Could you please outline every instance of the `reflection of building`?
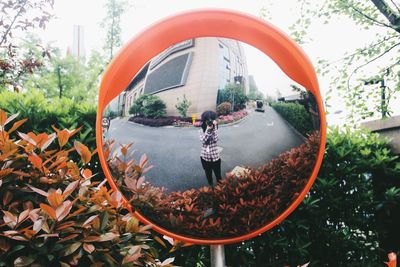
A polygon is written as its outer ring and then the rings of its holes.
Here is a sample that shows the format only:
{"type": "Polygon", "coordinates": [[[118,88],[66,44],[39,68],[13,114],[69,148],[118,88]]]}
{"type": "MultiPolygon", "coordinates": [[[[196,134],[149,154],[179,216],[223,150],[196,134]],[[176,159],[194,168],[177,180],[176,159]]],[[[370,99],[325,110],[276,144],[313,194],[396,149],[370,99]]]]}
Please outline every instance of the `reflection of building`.
{"type": "Polygon", "coordinates": [[[170,47],[155,57],[147,64],[142,69],[134,78],[126,90],[124,100],[121,107],[126,117],[129,113],[129,109],[135,100],[142,94],[154,94],[158,96],[166,103],[168,115],[179,115],[175,107],[178,100],[182,100],[184,95],[191,103],[187,114],[195,114],[199,115],[206,110],[216,110],[218,91],[224,88],[227,84],[232,83],[239,84],[247,95],[249,89],[246,58],[243,49],[238,41],[230,39],[220,38],[199,38],[184,41],[170,47]]]}

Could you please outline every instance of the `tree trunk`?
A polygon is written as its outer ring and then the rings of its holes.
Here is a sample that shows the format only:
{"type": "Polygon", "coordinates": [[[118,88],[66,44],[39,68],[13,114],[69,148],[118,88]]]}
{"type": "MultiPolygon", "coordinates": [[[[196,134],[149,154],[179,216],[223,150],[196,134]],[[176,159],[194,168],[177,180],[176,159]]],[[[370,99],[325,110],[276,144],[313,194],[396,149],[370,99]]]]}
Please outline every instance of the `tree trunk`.
{"type": "Polygon", "coordinates": [[[371,0],[372,2],[376,7],[387,19],[391,25],[394,30],[400,33],[400,19],[399,15],[395,13],[396,12],[392,10],[385,1],[386,0],[371,0]]]}

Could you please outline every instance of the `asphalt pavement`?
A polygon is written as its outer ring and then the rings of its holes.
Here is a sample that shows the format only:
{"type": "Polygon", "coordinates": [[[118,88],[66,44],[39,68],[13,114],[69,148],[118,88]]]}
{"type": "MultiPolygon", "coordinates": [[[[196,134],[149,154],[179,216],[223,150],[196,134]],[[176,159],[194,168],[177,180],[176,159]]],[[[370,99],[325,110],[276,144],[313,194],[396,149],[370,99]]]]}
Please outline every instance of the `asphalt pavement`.
{"type": "MultiPolygon", "coordinates": [[[[134,143],[133,147],[136,151],[133,156],[137,161],[143,153],[148,155],[150,163],[155,167],[146,174],[146,180],[156,186],[163,186],[169,191],[181,191],[193,188],[197,188],[208,185],[200,160],[200,151],[201,145],[199,137],[199,128],[159,127],[151,127],[133,123],[125,119],[115,119],[110,122],[110,127],[104,138],[115,139],[116,145],[134,143]]],[[[246,166],[257,167],[268,162],[280,154],[304,142],[300,135],[288,125],[276,111],[267,106],[264,113],[249,111],[249,115],[238,123],[230,125],[220,125],[219,130],[219,140],[218,144],[221,148],[221,161],[222,175],[230,171],[236,166],[246,166]]]]}

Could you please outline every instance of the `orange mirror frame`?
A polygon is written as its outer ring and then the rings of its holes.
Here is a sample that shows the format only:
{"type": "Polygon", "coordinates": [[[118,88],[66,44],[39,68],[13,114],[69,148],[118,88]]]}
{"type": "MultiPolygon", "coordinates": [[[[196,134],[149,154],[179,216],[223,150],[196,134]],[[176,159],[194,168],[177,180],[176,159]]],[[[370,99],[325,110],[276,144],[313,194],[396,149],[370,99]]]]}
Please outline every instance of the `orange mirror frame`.
{"type": "MultiPolygon", "coordinates": [[[[127,43],[114,58],[105,71],[100,85],[96,123],[96,139],[100,161],[108,182],[113,190],[119,190],[112,177],[103,151],[102,130],[102,114],[106,106],[117,96],[126,89],[131,80],[142,67],[155,56],[172,45],[185,40],[200,37],[219,37],[230,38],[244,42],[257,48],[271,58],[287,76],[313,93],[317,101],[320,118],[320,145],[315,165],[308,182],[294,202],[282,213],[267,225],[245,235],[226,239],[195,239],[179,235],[153,224],[135,210],[134,215],[145,224],[152,224],[154,230],[173,238],[188,243],[209,245],[216,244],[226,244],[238,242],[254,237],[270,229],[284,220],[302,201],[310,189],[315,180],[321,165],[324,153],[326,140],[326,122],[323,104],[315,71],[309,59],[300,47],[284,33],[269,23],[248,15],[234,11],[214,9],[208,9],[182,13],[165,19],[151,26],[136,36],[127,43]]],[[[127,202],[127,208],[131,208],[127,202]]]]}

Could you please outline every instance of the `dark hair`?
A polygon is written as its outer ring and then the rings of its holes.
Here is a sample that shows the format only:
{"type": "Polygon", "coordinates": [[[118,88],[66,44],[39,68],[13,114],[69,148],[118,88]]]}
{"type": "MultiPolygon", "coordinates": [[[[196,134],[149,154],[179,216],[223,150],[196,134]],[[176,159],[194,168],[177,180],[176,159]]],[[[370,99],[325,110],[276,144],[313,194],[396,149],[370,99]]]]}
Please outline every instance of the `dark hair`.
{"type": "Polygon", "coordinates": [[[204,133],[206,131],[207,125],[207,121],[212,120],[212,121],[217,119],[217,114],[213,111],[204,111],[201,116],[201,120],[202,122],[201,127],[204,133]]]}

